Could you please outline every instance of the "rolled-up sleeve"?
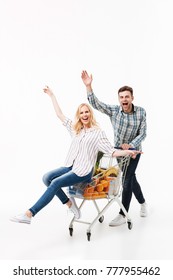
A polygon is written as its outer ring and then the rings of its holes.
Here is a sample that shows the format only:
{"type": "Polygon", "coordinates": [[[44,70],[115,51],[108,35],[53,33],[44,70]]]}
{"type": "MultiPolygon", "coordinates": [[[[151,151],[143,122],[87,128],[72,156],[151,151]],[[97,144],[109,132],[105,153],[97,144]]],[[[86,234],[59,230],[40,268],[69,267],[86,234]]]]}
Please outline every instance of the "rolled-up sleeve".
{"type": "Polygon", "coordinates": [[[113,105],[106,104],[100,101],[93,92],[89,92],[88,91],[87,96],[89,102],[93,107],[94,108],[99,111],[109,116],[109,117],[113,115],[115,107],[114,109],[115,106],[113,105]]]}
{"type": "Polygon", "coordinates": [[[72,122],[69,118],[65,117],[65,119],[62,124],[66,127],[71,136],[74,136],[74,131],[72,126],[72,122]]]}
{"type": "Polygon", "coordinates": [[[98,146],[99,151],[103,151],[102,152],[107,154],[112,155],[116,150],[111,144],[106,135],[104,131],[101,131],[100,133],[100,137],[99,141],[98,146]]]}
{"type": "Polygon", "coordinates": [[[141,143],[146,137],[147,124],[146,121],[146,111],[143,109],[141,107],[139,111],[140,113],[141,122],[140,125],[138,129],[138,134],[130,143],[131,146],[135,148],[137,147],[141,147],[141,143]]]}

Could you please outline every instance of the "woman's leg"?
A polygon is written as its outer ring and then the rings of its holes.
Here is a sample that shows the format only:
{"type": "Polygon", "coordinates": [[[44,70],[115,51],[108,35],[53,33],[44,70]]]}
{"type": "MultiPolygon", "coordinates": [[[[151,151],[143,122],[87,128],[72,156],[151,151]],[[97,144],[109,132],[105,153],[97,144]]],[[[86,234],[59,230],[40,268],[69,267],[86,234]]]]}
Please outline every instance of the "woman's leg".
{"type": "Polygon", "coordinates": [[[42,179],[44,183],[47,187],[51,184],[52,180],[66,173],[72,169],[72,167],[61,167],[50,171],[45,174],[44,174],[42,179]]]}
{"type": "MultiPolygon", "coordinates": [[[[20,214],[11,218],[10,220],[14,222],[30,224],[31,222],[31,218],[36,214],[52,200],[55,195],[59,196],[58,197],[62,202],[62,203],[67,205],[73,213],[75,217],[75,218],[79,219],[80,217],[80,211],[77,206],[74,200],[68,198],[61,188],[64,187],[82,182],[89,182],[91,179],[93,171],[91,171],[88,175],[81,177],[78,176],[70,170],[58,177],[53,179],[51,179],[51,182],[49,186],[45,192],[37,202],[28,210],[23,214],[20,214]]],[[[48,179],[50,180],[51,175],[48,179]]],[[[59,175],[61,174],[55,173],[59,175]]],[[[61,172],[64,173],[65,171],[61,172]]]]}
{"type": "MultiPolygon", "coordinates": [[[[48,188],[49,186],[53,180],[62,175],[67,173],[68,172],[73,168],[71,167],[62,167],[55,169],[46,173],[47,174],[44,174],[42,179],[44,183],[48,188]]],[[[57,193],[56,196],[58,196],[57,193]]]]}
{"type": "Polygon", "coordinates": [[[56,194],[63,204],[64,204],[68,203],[69,199],[65,193],[62,189],[63,187],[67,187],[67,186],[76,184],[80,182],[83,182],[88,181],[91,179],[92,173],[91,171],[88,175],[81,177],[77,176],[76,174],[71,171],[68,172],[52,180],[49,186],[45,192],[40,198],[29,210],[32,214],[33,217],[52,200],[56,194]]]}

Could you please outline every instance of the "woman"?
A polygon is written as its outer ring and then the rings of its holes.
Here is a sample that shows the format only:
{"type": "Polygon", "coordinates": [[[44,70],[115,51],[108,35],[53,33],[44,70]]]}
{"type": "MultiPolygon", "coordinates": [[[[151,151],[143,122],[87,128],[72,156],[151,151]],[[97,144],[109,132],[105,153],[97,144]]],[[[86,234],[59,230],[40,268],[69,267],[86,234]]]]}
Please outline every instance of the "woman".
{"type": "Polygon", "coordinates": [[[74,123],[64,115],[60,108],[55,96],[50,88],[47,85],[43,90],[51,99],[57,116],[62,122],[69,132],[72,137],[72,141],[64,166],[47,173],[43,176],[43,181],[48,188],[36,203],[24,213],[13,217],[9,220],[16,222],[30,224],[33,216],[34,216],[53,199],[55,195],[59,198],[62,204],[66,204],[68,208],[72,211],[76,219],[80,219],[80,209],[78,208],[74,198],[68,197],[62,188],[83,182],[88,182],[91,180],[93,168],[95,164],[98,152],[99,151],[109,154],[115,157],[128,155],[135,157],[140,151],[122,150],[117,150],[111,145],[106,136],[104,131],[101,130],[97,124],[90,106],[84,103],[79,106],[76,113],[74,123]]]}

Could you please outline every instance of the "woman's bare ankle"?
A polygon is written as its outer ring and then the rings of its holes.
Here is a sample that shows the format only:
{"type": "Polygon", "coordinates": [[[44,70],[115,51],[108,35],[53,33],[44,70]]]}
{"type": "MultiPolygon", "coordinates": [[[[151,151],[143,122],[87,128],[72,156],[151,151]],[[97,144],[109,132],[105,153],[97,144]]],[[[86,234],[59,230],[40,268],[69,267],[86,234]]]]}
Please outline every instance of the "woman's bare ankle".
{"type": "Polygon", "coordinates": [[[72,203],[69,198],[69,201],[65,204],[70,208],[71,207],[72,203]]]}
{"type": "Polygon", "coordinates": [[[27,217],[32,218],[32,212],[29,210],[27,210],[25,214],[26,214],[27,217]]]}

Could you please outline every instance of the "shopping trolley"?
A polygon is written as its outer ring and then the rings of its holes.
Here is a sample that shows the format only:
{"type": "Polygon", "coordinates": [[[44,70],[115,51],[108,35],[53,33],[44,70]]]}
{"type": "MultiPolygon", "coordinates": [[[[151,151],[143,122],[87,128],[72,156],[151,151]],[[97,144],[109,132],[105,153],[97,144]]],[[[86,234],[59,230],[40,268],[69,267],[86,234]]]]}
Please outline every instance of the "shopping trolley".
{"type": "Polygon", "coordinates": [[[124,214],[126,218],[127,226],[128,224],[128,229],[132,230],[132,222],[128,213],[121,202],[120,197],[122,192],[122,188],[126,174],[127,169],[130,160],[130,156],[120,157],[116,158],[105,154],[101,154],[101,156],[97,162],[97,164],[93,173],[93,176],[90,183],[83,183],[77,184],[69,188],[69,195],[72,197],[82,199],[79,208],[82,214],[82,209],[86,201],[92,201],[96,209],[97,213],[96,217],[90,222],[81,219],[77,219],[76,220],[74,216],[71,221],[69,227],[69,232],[71,237],[73,234],[73,227],[75,223],[87,224],[88,226],[86,233],[87,235],[87,240],[90,241],[91,235],[91,230],[98,220],[101,224],[104,220],[104,214],[111,205],[115,202],[117,202],[124,214]],[[107,199],[107,203],[100,211],[97,201],[97,200],[101,199],[107,199]]]}

